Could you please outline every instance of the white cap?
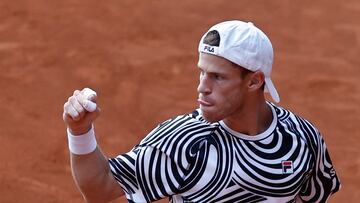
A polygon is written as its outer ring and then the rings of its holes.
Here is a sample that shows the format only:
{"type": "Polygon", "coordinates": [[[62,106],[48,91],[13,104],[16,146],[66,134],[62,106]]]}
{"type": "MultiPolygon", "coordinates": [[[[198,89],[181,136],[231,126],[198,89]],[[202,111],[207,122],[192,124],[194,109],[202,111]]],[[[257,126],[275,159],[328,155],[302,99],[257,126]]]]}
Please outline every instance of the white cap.
{"type": "Polygon", "coordinates": [[[267,36],[251,22],[244,22],[235,20],[233,21],[228,21],[217,24],[211,27],[203,36],[200,41],[198,48],[199,52],[216,55],[224,58],[238,65],[251,71],[262,71],[265,76],[265,92],[269,92],[275,102],[279,102],[280,98],[270,77],[273,63],[273,48],[271,43],[267,36]],[[204,43],[204,39],[207,34],[216,30],[220,38],[220,44],[212,46],[204,43]]]}

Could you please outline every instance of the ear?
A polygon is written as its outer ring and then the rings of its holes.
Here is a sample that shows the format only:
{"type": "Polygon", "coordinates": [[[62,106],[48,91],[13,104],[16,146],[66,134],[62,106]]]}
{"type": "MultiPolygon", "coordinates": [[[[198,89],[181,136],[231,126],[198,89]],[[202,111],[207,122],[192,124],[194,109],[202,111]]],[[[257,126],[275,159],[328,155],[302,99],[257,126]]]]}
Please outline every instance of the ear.
{"type": "Polygon", "coordinates": [[[257,71],[252,74],[251,74],[248,85],[250,91],[255,91],[261,89],[263,85],[265,82],[265,78],[264,73],[260,71],[257,71]]]}

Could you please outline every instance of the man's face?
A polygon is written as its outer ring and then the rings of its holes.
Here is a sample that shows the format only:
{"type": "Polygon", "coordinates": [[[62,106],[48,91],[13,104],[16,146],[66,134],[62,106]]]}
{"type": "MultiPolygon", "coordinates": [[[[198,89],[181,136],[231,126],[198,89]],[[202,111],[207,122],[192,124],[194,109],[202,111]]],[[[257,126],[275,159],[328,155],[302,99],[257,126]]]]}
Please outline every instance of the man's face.
{"type": "Polygon", "coordinates": [[[242,108],[243,108],[244,98],[246,94],[246,78],[241,77],[242,72],[242,68],[221,57],[204,53],[200,53],[199,57],[198,66],[200,73],[200,79],[198,89],[199,96],[198,100],[200,108],[205,119],[210,122],[215,122],[235,115],[241,112],[242,108]]]}

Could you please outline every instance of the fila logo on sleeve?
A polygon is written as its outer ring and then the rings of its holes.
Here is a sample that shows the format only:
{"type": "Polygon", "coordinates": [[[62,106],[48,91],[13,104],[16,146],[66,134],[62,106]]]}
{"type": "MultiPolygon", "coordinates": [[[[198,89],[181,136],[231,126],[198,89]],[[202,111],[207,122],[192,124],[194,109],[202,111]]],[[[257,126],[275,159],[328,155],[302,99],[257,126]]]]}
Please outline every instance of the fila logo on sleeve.
{"type": "Polygon", "coordinates": [[[282,170],[283,174],[293,174],[293,165],[292,161],[288,161],[289,160],[285,161],[282,161],[282,170]]]}

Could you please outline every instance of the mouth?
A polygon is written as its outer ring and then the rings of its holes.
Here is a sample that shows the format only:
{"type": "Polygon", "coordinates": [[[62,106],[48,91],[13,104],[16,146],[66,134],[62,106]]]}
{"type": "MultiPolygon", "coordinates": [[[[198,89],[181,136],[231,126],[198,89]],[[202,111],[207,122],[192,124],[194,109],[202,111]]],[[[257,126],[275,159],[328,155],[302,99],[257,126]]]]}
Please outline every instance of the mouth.
{"type": "Polygon", "coordinates": [[[204,106],[208,107],[213,105],[213,104],[209,102],[199,98],[197,101],[198,101],[198,103],[202,106],[204,106]]]}

